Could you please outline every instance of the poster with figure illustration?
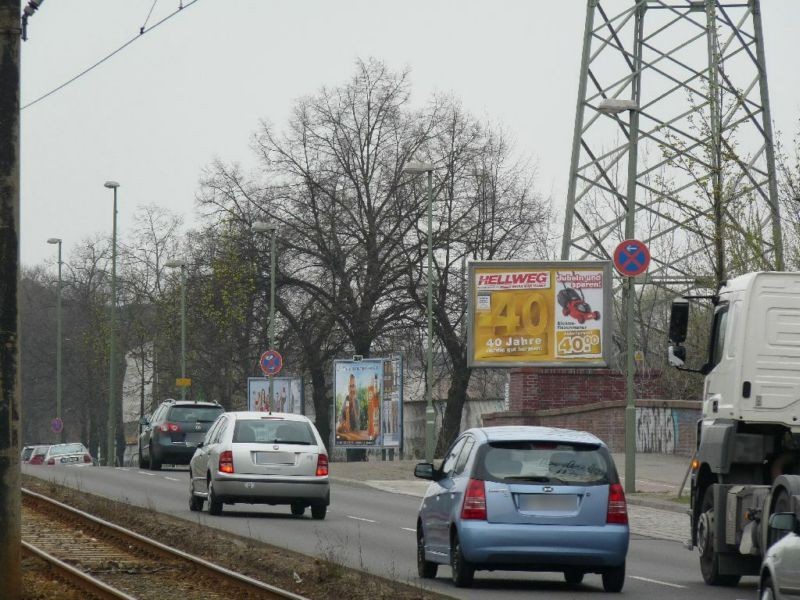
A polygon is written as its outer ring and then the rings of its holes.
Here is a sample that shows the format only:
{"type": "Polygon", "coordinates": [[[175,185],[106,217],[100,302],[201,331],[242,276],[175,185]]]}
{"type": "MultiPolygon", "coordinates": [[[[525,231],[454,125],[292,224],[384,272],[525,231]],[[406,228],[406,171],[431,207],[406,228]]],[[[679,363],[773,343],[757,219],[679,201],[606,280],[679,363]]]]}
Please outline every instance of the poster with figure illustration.
{"type": "Polygon", "coordinates": [[[384,361],[380,359],[365,359],[361,360],[334,360],[334,445],[341,447],[379,447],[381,439],[381,422],[380,418],[384,361]]]}
{"type": "Polygon", "coordinates": [[[477,261],[469,264],[468,323],[469,367],[507,367],[530,366],[570,367],[606,367],[610,359],[611,309],[612,278],[610,261],[553,261],[549,262],[477,261]]]}
{"type": "Polygon", "coordinates": [[[273,377],[273,398],[269,399],[269,377],[256,377],[248,379],[248,410],[260,412],[278,412],[298,414],[303,414],[303,391],[302,378],[296,377],[273,377]]]}

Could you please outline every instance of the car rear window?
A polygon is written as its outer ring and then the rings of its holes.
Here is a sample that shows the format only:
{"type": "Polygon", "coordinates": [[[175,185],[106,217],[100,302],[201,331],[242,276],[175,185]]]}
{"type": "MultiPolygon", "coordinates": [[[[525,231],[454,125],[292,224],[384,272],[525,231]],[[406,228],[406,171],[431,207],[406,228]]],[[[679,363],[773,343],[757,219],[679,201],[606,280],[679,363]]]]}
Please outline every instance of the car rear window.
{"type": "Polygon", "coordinates": [[[35,447],[27,447],[23,449],[22,456],[22,460],[24,461],[29,459],[33,452],[34,448],[35,447]]]}
{"type": "Polygon", "coordinates": [[[492,442],[482,447],[476,463],[476,478],[502,482],[528,482],[561,485],[598,485],[617,483],[617,475],[610,455],[604,447],[596,445],[555,442],[519,441],[507,442],[492,442]]]}
{"type": "Polygon", "coordinates": [[[308,445],[316,445],[316,440],[310,425],[303,421],[293,421],[277,419],[254,419],[252,420],[237,420],[235,427],[232,442],[237,443],[288,443],[308,445]]]}
{"type": "Polygon", "coordinates": [[[70,454],[80,453],[86,451],[82,444],[77,443],[75,444],[68,444],[55,446],[51,447],[50,452],[51,455],[55,455],[70,454]]]}
{"type": "Polygon", "coordinates": [[[214,422],[218,416],[225,411],[222,407],[183,406],[182,406],[176,406],[171,408],[169,413],[168,420],[180,422],[214,422]]]}

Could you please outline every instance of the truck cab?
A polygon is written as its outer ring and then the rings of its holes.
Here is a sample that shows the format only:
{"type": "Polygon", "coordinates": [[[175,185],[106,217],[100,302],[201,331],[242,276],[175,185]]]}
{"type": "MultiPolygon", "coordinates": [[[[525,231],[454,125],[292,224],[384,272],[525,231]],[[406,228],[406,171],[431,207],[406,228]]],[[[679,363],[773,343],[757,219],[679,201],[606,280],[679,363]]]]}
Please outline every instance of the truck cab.
{"type": "Polygon", "coordinates": [[[707,360],[699,369],[686,368],[686,350],[681,345],[686,339],[690,297],[675,299],[671,316],[669,362],[681,369],[703,374],[702,417],[698,423],[697,443],[692,472],[692,520],[691,545],[699,546],[701,554],[701,571],[706,582],[713,585],[731,585],[737,583],[741,575],[758,573],[761,556],[770,543],[765,523],[770,513],[795,510],[800,493],[800,323],[800,273],[762,272],[740,276],[725,283],[711,300],[714,308],[707,360]]]}

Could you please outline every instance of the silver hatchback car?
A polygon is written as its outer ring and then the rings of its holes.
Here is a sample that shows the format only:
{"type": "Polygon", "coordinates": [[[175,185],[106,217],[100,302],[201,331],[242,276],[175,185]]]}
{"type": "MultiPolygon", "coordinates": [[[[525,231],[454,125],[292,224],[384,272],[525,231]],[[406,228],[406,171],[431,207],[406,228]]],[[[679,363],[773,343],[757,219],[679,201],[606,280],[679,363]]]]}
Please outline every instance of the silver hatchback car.
{"type": "Polygon", "coordinates": [[[770,517],[769,526],[772,539],[779,538],[769,548],[763,561],[760,578],[760,600],[769,600],[800,599],[800,519],[793,513],[777,513],[770,517]]]}
{"type": "Polygon", "coordinates": [[[328,456],[323,442],[313,423],[305,416],[293,414],[254,412],[230,412],[220,415],[208,431],[204,441],[199,444],[190,462],[190,511],[200,511],[207,500],[209,514],[218,515],[222,513],[223,505],[236,503],[290,505],[292,514],[300,517],[309,505],[313,519],[324,519],[331,498],[328,474],[328,456]]]}

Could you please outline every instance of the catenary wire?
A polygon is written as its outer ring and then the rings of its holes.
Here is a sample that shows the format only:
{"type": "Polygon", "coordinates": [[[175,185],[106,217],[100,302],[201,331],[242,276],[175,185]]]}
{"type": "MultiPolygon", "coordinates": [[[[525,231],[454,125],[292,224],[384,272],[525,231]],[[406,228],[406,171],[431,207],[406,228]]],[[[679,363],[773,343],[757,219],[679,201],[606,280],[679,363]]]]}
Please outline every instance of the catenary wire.
{"type": "Polygon", "coordinates": [[[67,86],[105,62],[147,33],[151,31],[185,9],[199,1],[197,0],[190,0],[186,4],[182,4],[179,8],[162,19],[147,29],[143,29],[140,33],[110,53],[65,82],[34,100],[22,106],[20,110],[23,110],[36,104],[67,86]]]}
{"type": "Polygon", "coordinates": [[[148,22],[158,1],[159,0],[153,0],[153,3],[147,16],[144,23],[140,29],[140,34],[144,32],[148,22]]]}

